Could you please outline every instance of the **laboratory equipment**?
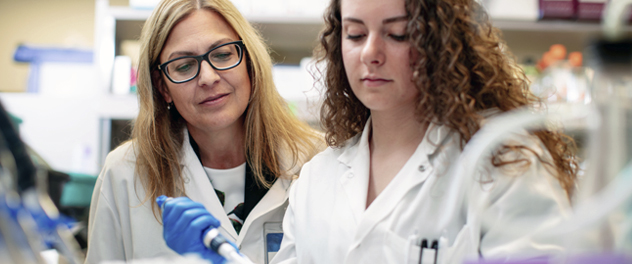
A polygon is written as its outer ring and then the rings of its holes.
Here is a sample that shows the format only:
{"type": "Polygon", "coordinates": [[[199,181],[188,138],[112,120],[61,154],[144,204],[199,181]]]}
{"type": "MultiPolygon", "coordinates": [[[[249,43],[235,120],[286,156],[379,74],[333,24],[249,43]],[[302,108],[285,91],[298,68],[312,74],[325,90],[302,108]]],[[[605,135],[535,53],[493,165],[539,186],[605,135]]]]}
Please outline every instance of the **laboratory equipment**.
{"type": "Polygon", "coordinates": [[[46,249],[45,242],[49,242],[52,247],[59,251],[68,263],[73,264],[81,263],[79,250],[76,242],[65,226],[60,224],[58,211],[47,192],[47,173],[43,170],[34,166],[27,154],[23,143],[14,129],[7,114],[0,105],[0,254],[4,263],[45,263],[41,253],[46,249]]]}

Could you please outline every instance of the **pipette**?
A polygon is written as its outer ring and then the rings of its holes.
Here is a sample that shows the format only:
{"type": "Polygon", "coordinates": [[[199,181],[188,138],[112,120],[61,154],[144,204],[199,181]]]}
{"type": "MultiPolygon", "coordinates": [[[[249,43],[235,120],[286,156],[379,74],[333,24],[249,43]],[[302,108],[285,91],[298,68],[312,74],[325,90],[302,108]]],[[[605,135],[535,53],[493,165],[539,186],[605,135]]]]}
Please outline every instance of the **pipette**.
{"type": "MultiPolygon", "coordinates": [[[[204,245],[208,248],[216,252],[227,260],[228,263],[243,264],[254,264],[248,258],[240,254],[236,248],[221,234],[217,228],[211,227],[204,236],[203,241],[204,245]]],[[[157,202],[162,211],[164,209],[164,204],[174,198],[162,196],[158,197],[157,202]]]]}

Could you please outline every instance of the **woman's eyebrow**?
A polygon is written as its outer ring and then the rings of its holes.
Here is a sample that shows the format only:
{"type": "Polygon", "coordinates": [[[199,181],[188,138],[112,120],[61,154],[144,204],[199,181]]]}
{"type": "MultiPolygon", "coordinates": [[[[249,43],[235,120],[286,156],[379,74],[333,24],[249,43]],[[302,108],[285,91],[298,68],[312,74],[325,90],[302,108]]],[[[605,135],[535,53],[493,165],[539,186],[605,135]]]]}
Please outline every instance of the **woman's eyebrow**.
{"type": "MultiPolygon", "coordinates": [[[[171,53],[167,60],[170,60],[174,58],[186,56],[192,56],[199,55],[189,51],[176,51],[172,53],[171,53]]],[[[229,42],[232,40],[229,38],[223,38],[214,42],[210,45],[209,46],[208,50],[210,50],[224,43],[229,42]]]]}
{"type": "MultiPolygon", "coordinates": [[[[407,21],[407,16],[405,15],[401,15],[403,16],[398,16],[384,19],[383,21],[382,19],[382,23],[385,24],[403,21],[407,21]]],[[[364,24],[363,20],[356,18],[350,17],[346,17],[342,19],[344,20],[342,21],[346,21],[360,24],[364,24]]]]}
{"type": "Polygon", "coordinates": [[[400,16],[384,19],[382,22],[383,24],[394,23],[394,22],[407,21],[407,16],[403,15],[404,16],[400,16]]]}
{"type": "Polygon", "coordinates": [[[229,38],[224,38],[220,39],[214,42],[209,46],[208,50],[210,50],[224,43],[230,42],[232,40],[229,38]]]}
{"type": "Polygon", "coordinates": [[[188,51],[174,51],[176,52],[171,53],[167,59],[168,60],[185,56],[192,56],[197,55],[192,52],[188,51]]]}
{"type": "Polygon", "coordinates": [[[364,22],[360,19],[355,18],[351,17],[347,17],[343,18],[343,21],[346,21],[360,24],[364,24],[364,22]]]}

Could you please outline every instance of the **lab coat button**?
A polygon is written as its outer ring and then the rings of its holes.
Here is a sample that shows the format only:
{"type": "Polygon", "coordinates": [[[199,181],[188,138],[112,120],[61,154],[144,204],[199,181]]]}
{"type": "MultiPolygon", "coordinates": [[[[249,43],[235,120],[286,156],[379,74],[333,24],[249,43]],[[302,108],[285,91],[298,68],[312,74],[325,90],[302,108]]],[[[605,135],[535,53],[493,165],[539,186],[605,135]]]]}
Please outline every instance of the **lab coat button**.
{"type": "Polygon", "coordinates": [[[352,178],[354,176],[353,173],[348,173],[347,176],[348,178],[352,178]]]}
{"type": "Polygon", "coordinates": [[[425,166],[424,165],[420,165],[418,169],[419,169],[420,172],[424,172],[425,170],[425,166]]]}

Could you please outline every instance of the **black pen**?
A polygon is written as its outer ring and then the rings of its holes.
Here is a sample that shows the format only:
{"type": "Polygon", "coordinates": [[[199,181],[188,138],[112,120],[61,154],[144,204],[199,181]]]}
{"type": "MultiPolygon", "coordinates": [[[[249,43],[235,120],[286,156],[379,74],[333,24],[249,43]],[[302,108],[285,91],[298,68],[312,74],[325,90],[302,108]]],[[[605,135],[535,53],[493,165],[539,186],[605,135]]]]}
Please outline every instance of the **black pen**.
{"type": "Polygon", "coordinates": [[[438,255],[438,241],[436,240],[434,240],[431,247],[432,248],[435,250],[435,254],[434,263],[435,264],[437,263],[438,255]]]}
{"type": "Polygon", "coordinates": [[[421,264],[422,262],[423,256],[423,252],[424,248],[427,248],[427,240],[425,239],[423,239],[421,243],[420,250],[420,254],[418,263],[421,264]]]}

